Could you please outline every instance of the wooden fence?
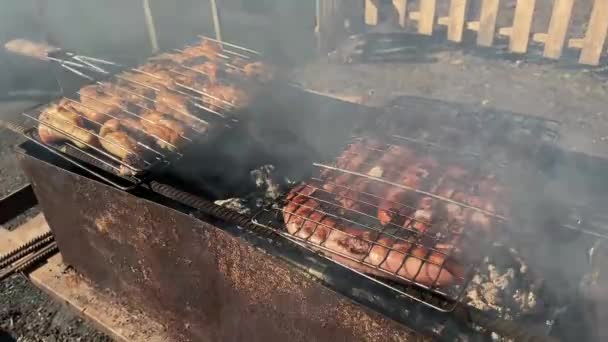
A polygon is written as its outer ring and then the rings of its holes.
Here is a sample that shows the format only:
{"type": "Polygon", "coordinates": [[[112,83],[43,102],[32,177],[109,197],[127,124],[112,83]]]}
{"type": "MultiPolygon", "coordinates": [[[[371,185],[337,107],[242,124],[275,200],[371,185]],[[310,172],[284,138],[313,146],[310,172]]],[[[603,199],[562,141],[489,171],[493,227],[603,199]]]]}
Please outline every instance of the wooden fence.
{"type": "MultiPolygon", "coordinates": [[[[509,38],[509,50],[514,53],[524,53],[528,51],[531,40],[544,45],[543,55],[547,58],[554,59],[560,58],[564,48],[576,49],[580,50],[579,63],[598,66],[604,48],[608,31],[608,0],[595,0],[587,20],[585,37],[569,37],[569,29],[573,8],[577,5],[575,0],[554,0],[549,24],[544,32],[532,32],[532,25],[535,15],[536,0],[516,0],[514,9],[509,9],[514,18],[510,27],[497,27],[497,18],[506,11],[501,5],[501,0],[479,0],[481,5],[478,18],[471,18],[467,12],[468,0],[391,0],[398,17],[398,24],[405,28],[409,24],[414,24],[419,34],[432,35],[438,26],[447,26],[447,40],[461,43],[465,30],[475,31],[478,46],[491,47],[497,35],[509,38]],[[449,9],[448,16],[438,17],[436,8],[439,1],[449,1],[449,9]],[[408,11],[412,5],[416,5],[417,11],[408,11]]],[[[380,0],[365,0],[364,9],[364,18],[366,25],[378,25],[380,0]]],[[[319,0],[323,1],[336,1],[334,0],[319,0]]]]}

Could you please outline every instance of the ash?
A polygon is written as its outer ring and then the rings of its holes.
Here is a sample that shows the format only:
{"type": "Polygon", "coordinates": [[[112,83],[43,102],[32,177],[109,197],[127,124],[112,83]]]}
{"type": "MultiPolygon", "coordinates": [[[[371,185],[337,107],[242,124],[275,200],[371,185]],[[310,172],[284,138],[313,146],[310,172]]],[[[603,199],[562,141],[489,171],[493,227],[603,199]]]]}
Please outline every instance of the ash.
{"type": "Polygon", "coordinates": [[[258,209],[271,206],[277,209],[277,199],[282,195],[282,184],[292,184],[293,182],[288,179],[280,179],[276,174],[274,165],[265,165],[250,172],[252,181],[258,190],[248,196],[237,198],[231,198],[222,200],[218,200],[213,203],[236,211],[241,214],[247,215],[251,214],[252,209],[258,209]]]}
{"type": "Polygon", "coordinates": [[[279,184],[274,173],[275,169],[274,165],[265,165],[261,167],[250,172],[251,175],[254,180],[256,187],[264,192],[264,198],[274,200],[278,199],[281,193],[279,184]]]}
{"type": "MultiPolygon", "coordinates": [[[[467,288],[465,300],[467,304],[478,309],[508,320],[524,320],[526,316],[536,314],[542,310],[543,306],[539,297],[540,286],[538,281],[530,274],[526,263],[515,249],[508,249],[501,245],[493,246],[498,252],[486,257],[476,271],[476,274],[467,288]]],[[[510,341],[493,333],[492,340],[497,341],[510,341]]]]}

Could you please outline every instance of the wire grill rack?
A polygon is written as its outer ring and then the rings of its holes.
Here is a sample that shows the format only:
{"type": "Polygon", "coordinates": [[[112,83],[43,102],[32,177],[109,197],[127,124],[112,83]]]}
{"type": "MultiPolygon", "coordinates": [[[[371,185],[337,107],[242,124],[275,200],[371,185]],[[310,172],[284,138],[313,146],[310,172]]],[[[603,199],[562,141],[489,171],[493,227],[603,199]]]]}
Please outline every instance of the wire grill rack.
{"type": "MultiPolygon", "coordinates": [[[[38,130],[34,127],[25,131],[26,136],[56,154],[97,176],[101,175],[85,165],[90,164],[127,180],[127,185],[117,183],[106,177],[101,178],[122,189],[127,190],[141,183],[152,171],[170,164],[183,156],[181,150],[194,141],[199,142],[236,122],[230,115],[238,107],[235,103],[205,91],[205,82],[211,76],[204,71],[174,63],[161,63],[156,55],[141,66],[107,77],[80,89],[76,94],[66,96],[47,105],[38,106],[22,114],[36,123],[38,130]],[[130,145],[102,133],[105,126],[109,121],[129,131],[128,137],[134,140],[130,145]],[[151,119],[144,114],[154,112],[179,124],[184,129],[171,131],[180,136],[169,139],[157,132],[167,132],[167,126],[158,119],[151,119]],[[61,143],[45,143],[39,133],[41,128],[60,136],[61,143]],[[48,119],[42,115],[51,110],[61,111],[64,115],[55,115],[48,119]],[[186,78],[190,80],[188,84],[182,84],[186,78]],[[185,75],[184,70],[191,74],[185,75]]],[[[213,46],[210,53],[217,54],[215,65],[219,68],[237,68],[242,73],[247,62],[259,61],[260,54],[253,50],[201,36],[203,45],[213,46]]],[[[181,57],[186,61],[198,57],[186,55],[181,57]]],[[[56,61],[62,65],[65,61],[56,61]]]]}
{"type": "Polygon", "coordinates": [[[467,153],[444,160],[440,149],[395,136],[389,138],[390,142],[382,143],[366,138],[355,138],[333,165],[314,164],[320,171],[307,182],[294,188],[277,206],[263,210],[253,217],[253,223],[275,231],[286,238],[382,285],[440,311],[447,312],[453,310],[460,301],[489,240],[479,236],[492,233],[480,228],[479,221],[492,230],[499,229],[507,218],[487,204],[495,199],[486,199],[486,203],[472,201],[480,191],[478,184],[494,184],[495,178],[481,168],[472,168],[467,153]],[[432,163],[434,159],[443,161],[425,169],[421,166],[417,172],[423,181],[419,183],[398,180],[400,172],[420,163],[432,163]],[[457,162],[470,168],[452,167],[457,162]],[[475,249],[465,248],[472,245],[475,249]]]}

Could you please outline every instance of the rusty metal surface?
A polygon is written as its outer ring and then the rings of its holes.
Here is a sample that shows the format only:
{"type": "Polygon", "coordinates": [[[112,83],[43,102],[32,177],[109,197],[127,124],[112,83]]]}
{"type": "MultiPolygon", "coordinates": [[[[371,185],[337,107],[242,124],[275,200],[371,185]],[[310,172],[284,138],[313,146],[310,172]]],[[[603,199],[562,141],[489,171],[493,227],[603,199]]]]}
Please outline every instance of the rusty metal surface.
{"type": "Polygon", "coordinates": [[[335,340],[398,341],[418,339],[404,326],[357,304],[327,288],[282,260],[267,254],[224,231],[181,212],[109,187],[25,155],[20,155],[19,159],[25,172],[31,180],[50,226],[54,232],[65,261],[102,288],[113,290],[129,304],[148,311],[168,327],[175,340],[246,340],[250,341],[273,340],[335,340]]]}

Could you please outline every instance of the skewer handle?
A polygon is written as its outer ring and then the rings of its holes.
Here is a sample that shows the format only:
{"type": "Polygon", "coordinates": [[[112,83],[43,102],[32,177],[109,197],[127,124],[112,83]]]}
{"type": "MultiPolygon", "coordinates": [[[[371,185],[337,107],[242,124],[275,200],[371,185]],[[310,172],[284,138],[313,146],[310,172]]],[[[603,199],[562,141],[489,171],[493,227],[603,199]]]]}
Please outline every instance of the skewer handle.
{"type": "Polygon", "coordinates": [[[46,61],[50,53],[60,50],[60,48],[54,47],[44,43],[39,43],[24,39],[15,39],[5,43],[4,47],[8,51],[20,55],[37,59],[46,61]]]}

